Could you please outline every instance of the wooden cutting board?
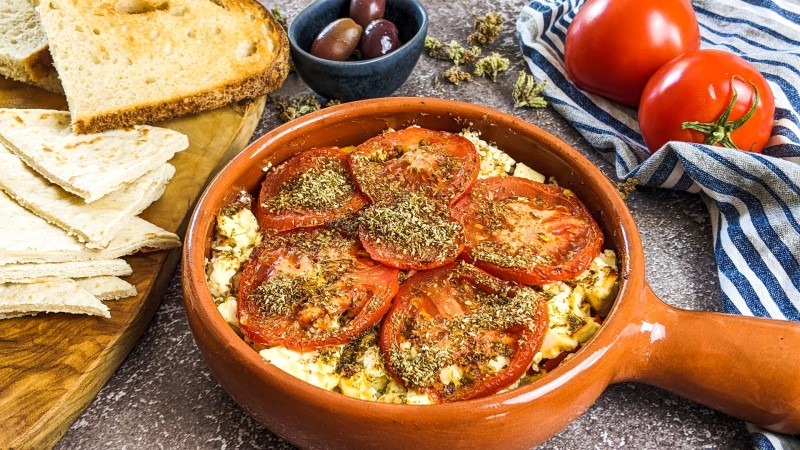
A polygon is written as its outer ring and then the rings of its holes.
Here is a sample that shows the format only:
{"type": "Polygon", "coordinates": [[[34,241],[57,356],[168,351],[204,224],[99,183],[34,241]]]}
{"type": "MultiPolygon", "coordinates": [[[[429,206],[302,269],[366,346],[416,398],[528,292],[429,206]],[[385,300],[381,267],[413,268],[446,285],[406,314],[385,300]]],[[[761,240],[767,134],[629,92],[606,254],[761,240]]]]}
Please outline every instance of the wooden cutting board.
{"type": "MultiPolygon", "coordinates": [[[[125,279],[134,284],[139,293],[138,297],[107,302],[111,312],[111,319],[67,314],[42,314],[38,316],[0,321],[0,448],[50,448],[57,442],[104,385],[125,358],[152,319],[180,257],[180,249],[127,256],[134,273],[125,279]]],[[[141,217],[183,237],[192,207],[210,177],[247,144],[264,110],[265,102],[263,98],[158,124],[188,134],[190,146],[170,161],[177,169],[162,198],[147,209],[141,217]]],[[[67,109],[63,97],[0,77],[0,107],[67,109]]]]}

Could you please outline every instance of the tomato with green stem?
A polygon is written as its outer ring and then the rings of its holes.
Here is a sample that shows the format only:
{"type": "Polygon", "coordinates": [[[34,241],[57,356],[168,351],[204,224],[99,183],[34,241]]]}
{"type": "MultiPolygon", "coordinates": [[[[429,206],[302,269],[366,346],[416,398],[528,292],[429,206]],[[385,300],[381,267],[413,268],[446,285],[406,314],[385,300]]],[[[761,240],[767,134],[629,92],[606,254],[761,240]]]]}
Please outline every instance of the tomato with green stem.
{"type": "Polygon", "coordinates": [[[652,154],[669,141],[693,142],[721,146],[755,152],[761,152],[771,136],[775,112],[774,96],[764,76],[752,65],[737,55],[719,50],[701,50],[685,54],[668,63],[652,76],[643,93],[638,118],[643,140],[652,154]]]}

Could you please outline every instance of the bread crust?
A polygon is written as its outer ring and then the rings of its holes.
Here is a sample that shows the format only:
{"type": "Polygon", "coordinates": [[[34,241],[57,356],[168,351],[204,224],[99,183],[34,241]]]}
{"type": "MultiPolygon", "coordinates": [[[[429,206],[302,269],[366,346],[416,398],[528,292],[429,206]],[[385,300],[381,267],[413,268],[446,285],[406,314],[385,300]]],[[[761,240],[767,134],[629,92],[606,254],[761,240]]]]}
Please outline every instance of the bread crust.
{"type": "Polygon", "coordinates": [[[87,119],[73,119],[73,128],[75,132],[80,134],[101,132],[111,129],[128,127],[139,124],[152,123],[184,115],[218,108],[237,101],[254,98],[271,93],[281,87],[289,72],[288,39],[283,31],[280,31],[281,41],[275,64],[265,72],[230,83],[221,86],[211,91],[199,93],[191,96],[173,99],[158,103],[142,105],[137,107],[112,113],[99,114],[87,119]]]}
{"type": "Polygon", "coordinates": [[[78,115],[71,111],[73,130],[79,134],[94,133],[117,128],[126,128],[134,125],[157,122],[188,114],[219,108],[233,102],[260,97],[276,90],[284,83],[289,71],[289,43],[285,31],[264,6],[255,0],[245,0],[240,3],[264,11],[263,20],[270,22],[270,27],[274,30],[275,42],[275,56],[270,65],[261,72],[213,86],[204,91],[180,97],[166,98],[156,102],[143,103],[126,108],[108,112],[89,113],[85,111],[78,115]]]}

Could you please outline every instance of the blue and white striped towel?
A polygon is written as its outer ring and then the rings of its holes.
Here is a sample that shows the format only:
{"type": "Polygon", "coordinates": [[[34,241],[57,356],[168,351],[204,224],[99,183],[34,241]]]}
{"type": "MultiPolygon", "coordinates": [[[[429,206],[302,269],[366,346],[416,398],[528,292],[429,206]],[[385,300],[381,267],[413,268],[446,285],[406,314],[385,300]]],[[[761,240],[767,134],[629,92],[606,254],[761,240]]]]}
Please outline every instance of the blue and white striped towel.
{"type": "MultiPolygon", "coordinates": [[[[723,49],[740,55],[762,72],[774,91],[776,108],[773,134],[762,155],[696,144],[668,143],[650,158],[639,132],[635,110],[578,89],[567,78],[563,62],[564,40],[568,26],[585,0],[532,0],[521,12],[516,26],[522,52],[535,78],[548,81],[544,94],[554,108],[572,124],[598,151],[615,164],[619,179],[637,178],[642,185],[701,193],[711,215],[715,250],[724,308],[727,312],[800,321],[800,156],[800,3],[784,0],[694,0],[693,5],[699,22],[703,48],[723,49]]],[[[795,449],[800,447],[797,437],[783,436],[750,427],[755,443],[762,449],[795,449]]]]}

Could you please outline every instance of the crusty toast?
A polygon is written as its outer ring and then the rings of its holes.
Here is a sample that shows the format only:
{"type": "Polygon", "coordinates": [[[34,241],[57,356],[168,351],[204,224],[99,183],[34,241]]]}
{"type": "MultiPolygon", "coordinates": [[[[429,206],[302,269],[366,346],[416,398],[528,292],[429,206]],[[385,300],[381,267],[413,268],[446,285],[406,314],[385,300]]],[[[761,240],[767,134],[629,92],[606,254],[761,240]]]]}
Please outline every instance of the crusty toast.
{"type": "Polygon", "coordinates": [[[19,81],[37,85],[54,92],[62,92],[48,49],[48,43],[34,8],[29,0],[0,0],[0,75],[19,81]]]}
{"type": "Polygon", "coordinates": [[[79,133],[88,133],[162,120],[181,115],[215,108],[246,98],[252,98],[272,92],[282,84],[288,72],[289,48],[285,32],[266,9],[254,0],[41,0],[36,7],[50,44],[50,50],[67,98],[74,130],[79,133]]]}

